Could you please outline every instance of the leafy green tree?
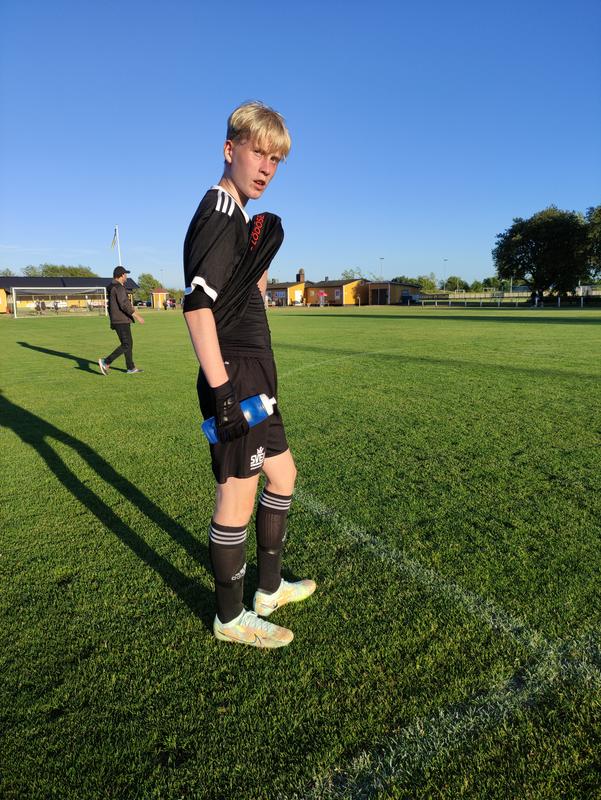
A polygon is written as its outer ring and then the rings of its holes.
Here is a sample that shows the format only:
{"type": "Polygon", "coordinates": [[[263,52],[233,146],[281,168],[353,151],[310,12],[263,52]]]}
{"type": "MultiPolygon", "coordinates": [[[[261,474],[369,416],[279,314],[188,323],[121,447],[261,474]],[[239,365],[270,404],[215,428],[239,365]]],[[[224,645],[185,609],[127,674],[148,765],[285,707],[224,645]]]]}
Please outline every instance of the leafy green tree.
{"type": "Polygon", "coordinates": [[[138,278],[139,289],[135,292],[135,299],[145,301],[150,299],[153,289],[161,288],[161,283],[149,273],[141,273],[138,278]]]}
{"type": "Polygon", "coordinates": [[[1,270],[0,271],[0,276],[3,277],[12,277],[15,275],[10,268],[6,268],[1,270]]]}
{"type": "Polygon", "coordinates": [[[184,290],[182,289],[176,289],[170,288],[172,289],[167,289],[169,296],[175,299],[178,304],[184,295],[184,290]]]}
{"type": "Polygon", "coordinates": [[[601,205],[589,208],[586,213],[587,231],[588,258],[591,271],[592,277],[601,278],[601,205]]]}
{"type": "Polygon", "coordinates": [[[471,292],[476,293],[483,292],[484,288],[484,284],[480,281],[478,280],[474,280],[470,286],[469,288],[471,292]]]}
{"type": "Polygon", "coordinates": [[[427,275],[422,275],[418,276],[417,281],[420,286],[421,290],[427,292],[435,292],[437,287],[435,274],[432,272],[427,275]]]}
{"type": "Polygon", "coordinates": [[[45,263],[40,265],[41,273],[43,277],[98,277],[98,274],[93,271],[89,267],[81,265],[73,266],[61,265],[57,265],[45,263]]]}
{"type": "Polygon", "coordinates": [[[483,280],[482,284],[485,290],[489,291],[492,290],[498,290],[500,287],[500,283],[499,279],[495,276],[490,276],[492,277],[487,277],[483,280]]]}
{"type": "Polygon", "coordinates": [[[22,269],[23,275],[30,277],[98,277],[98,274],[93,271],[89,267],[81,265],[73,266],[44,263],[37,266],[29,265],[22,269]]]}
{"type": "Polygon", "coordinates": [[[497,236],[497,243],[492,252],[498,277],[525,284],[535,292],[550,291],[561,294],[574,291],[579,282],[587,283],[591,278],[591,266],[588,259],[589,245],[587,224],[583,216],[574,212],[567,212],[551,206],[527,219],[515,218],[511,227],[497,236]]]}
{"type": "Polygon", "coordinates": [[[445,283],[447,291],[469,290],[469,284],[459,276],[451,276],[447,278],[445,283]]]}
{"type": "Polygon", "coordinates": [[[363,277],[361,271],[357,268],[348,268],[350,269],[343,270],[341,274],[341,280],[352,280],[359,279],[363,277]]]}

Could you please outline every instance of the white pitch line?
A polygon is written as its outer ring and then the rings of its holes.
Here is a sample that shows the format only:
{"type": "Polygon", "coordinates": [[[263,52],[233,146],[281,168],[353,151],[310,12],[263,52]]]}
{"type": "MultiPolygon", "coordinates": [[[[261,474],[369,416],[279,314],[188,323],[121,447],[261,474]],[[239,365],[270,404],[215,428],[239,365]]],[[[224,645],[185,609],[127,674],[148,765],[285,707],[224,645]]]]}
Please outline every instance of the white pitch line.
{"type": "Polygon", "coordinates": [[[379,558],[393,562],[399,571],[426,588],[434,594],[442,595],[464,606],[468,611],[482,620],[493,630],[500,630],[534,652],[549,646],[541,633],[529,629],[524,622],[510,615],[490,601],[451,582],[438,572],[405,555],[397,549],[391,549],[381,542],[380,538],[367,532],[345,519],[336,511],[307,493],[301,488],[296,488],[294,497],[315,516],[327,518],[339,532],[343,533],[350,540],[359,544],[379,558]]]}
{"type": "Polygon", "coordinates": [[[501,724],[520,708],[540,700],[545,692],[562,682],[583,684],[593,691],[601,690],[601,671],[595,662],[599,655],[598,636],[591,632],[576,640],[552,642],[491,602],[445,579],[442,575],[395,550],[389,550],[375,537],[346,520],[337,512],[300,488],[294,493],[298,501],[314,515],[326,518],[351,541],[362,545],[377,557],[393,562],[399,570],[434,594],[441,594],[459,603],[494,630],[500,630],[531,651],[536,657],[533,665],[514,675],[500,687],[494,687],[485,699],[478,699],[418,720],[388,739],[384,747],[364,752],[350,762],[345,770],[336,769],[333,773],[316,777],[314,786],[306,792],[287,796],[280,795],[278,800],[353,800],[358,797],[368,798],[384,791],[397,780],[410,778],[432,763],[440,753],[449,754],[501,724]]]}
{"type": "MultiPolygon", "coordinates": [[[[601,678],[596,669],[582,670],[579,664],[566,659],[559,649],[552,647],[523,674],[515,674],[500,687],[495,687],[484,701],[478,699],[415,721],[397,734],[391,736],[381,748],[363,752],[352,760],[346,769],[315,777],[315,783],[309,790],[285,796],[280,795],[277,800],[350,800],[380,796],[401,780],[410,780],[418,776],[442,754],[447,757],[505,722],[521,708],[538,703],[547,691],[563,683],[570,685],[576,680],[590,690],[600,690],[601,678]]],[[[580,644],[585,659],[587,644],[584,639],[580,644]]]]}
{"type": "MultiPolygon", "coordinates": [[[[491,601],[448,580],[440,573],[407,556],[396,548],[389,548],[382,542],[380,537],[369,533],[345,518],[338,512],[298,486],[295,490],[295,499],[315,516],[325,518],[350,541],[361,545],[368,551],[380,559],[394,563],[397,569],[435,595],[441,595],[461,605],[470,613],[484,622],[493,630],[502,632],[533,653],[547,653],[557,647],[540,632],[529,628],[525,622],[512,615],[491,601]]],[[[574,641],[562,639],[558,641],[561,648],[568,647],[572,644],[578,646],[579,639],[574,641]]],[[[601,669],[589,661],[588,665],[601,676],[601,669]]]]}

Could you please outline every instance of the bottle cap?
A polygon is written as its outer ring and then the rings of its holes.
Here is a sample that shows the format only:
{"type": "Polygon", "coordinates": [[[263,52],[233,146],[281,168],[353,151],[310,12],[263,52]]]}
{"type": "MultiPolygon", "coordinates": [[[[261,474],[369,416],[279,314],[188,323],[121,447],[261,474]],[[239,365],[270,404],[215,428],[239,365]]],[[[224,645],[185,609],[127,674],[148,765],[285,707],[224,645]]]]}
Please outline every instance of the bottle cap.
{"type": "Polygon", "coordinates": [[[274,406],[276,405],[276,401],[275,397],[268,398],[266,394],[261,394],[260,397],[263,405],[268,415],[272,415],[274,410],[274,406]]]}

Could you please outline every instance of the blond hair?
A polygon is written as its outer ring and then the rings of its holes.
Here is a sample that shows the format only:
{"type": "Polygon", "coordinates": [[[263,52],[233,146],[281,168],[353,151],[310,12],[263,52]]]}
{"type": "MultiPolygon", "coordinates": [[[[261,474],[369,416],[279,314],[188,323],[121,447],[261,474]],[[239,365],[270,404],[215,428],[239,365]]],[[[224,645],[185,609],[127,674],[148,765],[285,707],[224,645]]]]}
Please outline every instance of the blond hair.
{"type": "Polygon", "coordinates": [[[291,139],[283,116],[273,109],[258,101],[253,101],[242,104],[234,110],[228,119],[227,130],[227,139],[233,141],[250,140],[266,151],[278,153],[282,159],[287,156],[291,148],[291,139]]]}

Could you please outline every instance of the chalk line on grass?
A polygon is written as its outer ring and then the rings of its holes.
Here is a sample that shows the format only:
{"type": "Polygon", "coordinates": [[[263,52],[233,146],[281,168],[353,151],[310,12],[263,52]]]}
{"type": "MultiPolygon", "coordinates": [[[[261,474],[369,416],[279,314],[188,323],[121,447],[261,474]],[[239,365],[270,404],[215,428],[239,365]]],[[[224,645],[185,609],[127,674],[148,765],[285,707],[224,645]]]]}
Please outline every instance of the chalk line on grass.
{"type": "MultiPolygon", "coordinates": [[[[601,677],[596,670],[590,669],[583,672],[580,665],[555,646],[522,673],[516,673],[501,686],[493,688],[486,698],[480,698],[417,720],[399,732],[390,736],[383,747],[364,751],[354,758],[344,770],[336,769],[331,773],[314,777],[314,784],[310,789],[289,795],[280,795],[278,800],[352,800],[371,797],[390,788],[399,781],[409,781],[418,777],[440,757],[447,757],[474,742],[485,733],[508,721],[519,709],[538,703],[550,689],[576,681],[588,689],[597,690],[601,687],[601,677]]],[[[584,637],[578,644],[585,653],[590,645],[584,637]]]]}
{"type": "MultiPolygon", "coordinates": [[[[392,562],[399,571],[425,588],[433,594],[441,595],[461,605],[470,613],[484,622],[493,630],[502,632],[527,649],[534,655],[548,652],[556,646],[540,632],[529,628],[525,622],[507,612],[493,602],[450,581],[437,571],[424,565],[395,548],[387,547],[380,537],[369,533],[345,518],[341,514],[298,486],[295,490],[295,499],[315,516],[328,519],[332,525],[350,541],[360,545],[380,559],[392,562]]],[[[561,648],[577,644],[579,640],[572,640],[561,639],[558,644],[561,648]]],[[[601,667],[589,659],[587,664],[601,676],[601,667]]]]}
{"type": "Polygon", "coordinates": [[[376,557],[393,562],[395,567],[432,593],[441,594],[458,603],[495,630],[500,630],[531,651],[534,661],[512,676],[500,686],[493,687],[489,694],[436,713],[416,721],[388,739],[385,746],[364,751],[352,760],[346,769],[315,777],[313,787],[307,791],[287,796],[280,795],[278,800],[352,800],[359,797],[367,798],[384,791],[396,781],[409,779],[419,774],[438,758],[463,748],[486,732],[502,724],[521,708],[538,703],[547,691],[562,684],[571,685],[576,683],[592,691],[601,690],[601,652],[598,635],[591,631],[573,640],[548,641],[544,636],[491,602],[445,579],[442,575],[395,549],[388,549],[375,537],[342,517],[339,513],[300,488],[296,490],[297,501],[311,513],[329,520],[334,527],[351,541],[363,546],[376,557]]]}
{"type": "Polygon", "coordinates": [[[541,633],[529,629],[524,622],[510,615],[490,601],[449,581],[436,571],[407,556],[397,549],[388,548],[378,536],[371,534],[344,518],[335,510],[315,498],[300,487],[295,490],[295,499],[315,516],[327,518],[336,529],[345,535],[347,539],[359,544],[379,558],[394,562],[397,569],[433,593],[442,595],[461,604],[471,613],[485,622],[491,629],[501,631],[532,650],[537,650],[548,645],[541,633]]]}

